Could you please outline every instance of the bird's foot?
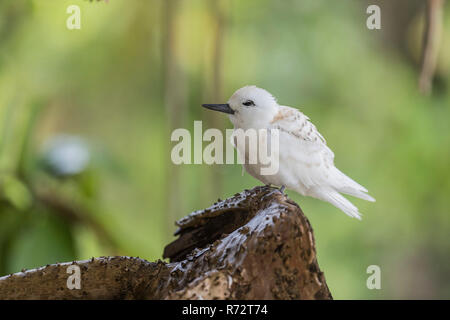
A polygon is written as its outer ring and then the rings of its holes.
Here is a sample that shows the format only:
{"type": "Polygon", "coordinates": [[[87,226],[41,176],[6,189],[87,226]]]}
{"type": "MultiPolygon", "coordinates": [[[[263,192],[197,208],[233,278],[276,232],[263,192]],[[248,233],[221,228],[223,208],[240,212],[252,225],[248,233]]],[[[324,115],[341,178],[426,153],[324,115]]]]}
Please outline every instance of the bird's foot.
{"type": "Polygon", "coordinates": [[[286,187],[283,185],[279,188],[275,187],[272,187],[271,184],[264,185],[273,189],[263,197],[263,199],[272,195],[275,193],[280,192],[282,195],[287,196],[284,192],[286,187]]]}

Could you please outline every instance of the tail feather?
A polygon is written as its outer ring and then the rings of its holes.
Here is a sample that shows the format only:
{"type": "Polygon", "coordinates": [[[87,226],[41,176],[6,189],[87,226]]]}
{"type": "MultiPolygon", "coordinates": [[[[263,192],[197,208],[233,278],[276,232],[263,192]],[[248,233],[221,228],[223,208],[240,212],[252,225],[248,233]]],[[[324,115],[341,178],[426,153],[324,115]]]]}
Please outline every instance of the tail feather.
{"type": "Polygon", "coordinates": [[[334,183],[332,183],[334,189],[339,192],[359,198],[368,201],[375,202],[374,198],[367,194],[368,190],[346,175],[336,168],[334,168],[334,183]]]}
{"type": "Polygon", "coordinates": [[[335,178],[335,183],[333,184],[336,189],[345,188],[349,188],[358,190],[362,192],[368,192],[368,190],[364,187],[346,175],[334,166],[333,175],[335,178]]]}
{"type": "Polygon", "coordinates": [[[349,216],[361,220],[361,215],[359,212],[357,207],[355,206],[348,200],[336,191],[336,190],[328,188],[322,188],[318,189],[310,190],[310,194],[311,196],[330,203],[341,210],[349,216]]]}
{"type": "Polygon", "coordinates": [[[365,200],[372,202],[375,202],[376,200],[368,194],[363,192],[359,190],[354,189],[347,187],[343,187],[336,190],[338,191],[345,194],[349,195],[365,200]]]}

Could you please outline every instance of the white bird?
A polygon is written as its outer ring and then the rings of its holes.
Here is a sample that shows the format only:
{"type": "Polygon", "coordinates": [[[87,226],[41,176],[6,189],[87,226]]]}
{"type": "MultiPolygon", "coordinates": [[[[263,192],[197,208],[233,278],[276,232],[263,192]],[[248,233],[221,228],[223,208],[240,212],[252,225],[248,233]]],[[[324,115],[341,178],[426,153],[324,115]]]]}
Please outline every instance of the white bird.
{"type": "MultiPolygon", "coordinates": [[[[358,209],[340,193],[349,195],[369,201],[376,200],[367,194],[368,190],[337,169],[334,164],[334,154],[326,144],[325,140],[308,117],[297,109],[291,107],[279,105],[274,97],[266,90],[253,86],[245,86],[234,93],[226,104],[203,104],[203,107],[229,114],[229,118],[234,126],[234,130],[241,129],[245,130],[252,129],[258,130],[263,129],[269,130],[278,129],[279,135],[279,168],[276,174],[270,175],[262,175],[260,171],[261,163],[250,164],[246,161],[243,165],[246,171],[255,178],[268,185],[272,184],[293,190],[304,196],[310,196],[330,203],[338,208],[351,217],[361,219],[358,209]]],[[[239,153],[244,152],[245,146],[235,146],[239,153]]]]}

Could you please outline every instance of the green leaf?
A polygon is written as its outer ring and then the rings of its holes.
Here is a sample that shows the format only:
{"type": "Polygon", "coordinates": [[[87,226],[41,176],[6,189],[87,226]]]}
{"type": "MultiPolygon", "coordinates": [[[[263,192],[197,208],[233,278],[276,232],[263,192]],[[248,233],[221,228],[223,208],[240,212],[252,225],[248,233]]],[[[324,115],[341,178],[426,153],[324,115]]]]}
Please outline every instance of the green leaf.
{"type": "Polygon", "coordinates": [[[70,225],[58,217],[46,212],[37,212],[33,217],[30,223],[21,230],[13,241],[10,249],[6,267],[8,273],[18,272],[23,269],[34,268],[53,263],[70,261],[75,259],[75,254],[74,243],[71,231],[70,225]]]}
{"type": "Polygon", "coordinates": [[[18,179],[11,175],[6,175],[0,182],[0,188],[1,193],[0,196],[18,210],[23,211],[28,209],[31,207],[33,198],[27,186],[18,179]]]}

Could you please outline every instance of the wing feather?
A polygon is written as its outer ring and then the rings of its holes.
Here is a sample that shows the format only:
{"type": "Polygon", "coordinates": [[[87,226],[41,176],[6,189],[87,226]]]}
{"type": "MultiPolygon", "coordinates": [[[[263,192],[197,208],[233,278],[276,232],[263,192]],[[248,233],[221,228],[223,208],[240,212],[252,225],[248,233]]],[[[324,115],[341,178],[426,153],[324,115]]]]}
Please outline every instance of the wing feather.
{"type": "Polygon", "coordinates": [[[279,148],[280,161],[289,164],[286,166],[288,171],[284,176],[284,181],[290,181],[294,189],[304,195],[310,196],[330,202],[351,216],[359,218],[359,213],[356,207],[338,193],[346,194],[370,201],[376,201],[372,197],[367,194],[367,190],[362,186],[347,176],[334,166],[334,154],[331,149],[327,146],[326,141],[311,122],[308,117],[298,110],[287,106],[280,106],[280,110],[271,123],[270,129],[278,129],[280,141],[279,148]]]}
{"type": "Polygon", "coordinates": [[[294,167],[293,174],[305,188],[309,188],[313,186],[321,186],[329,184],[330,180],[330,176],[334,167],[334,154],[328,147],[324,138],[310,121],[308,117],[298,110],[287,106],[280,106],[280,111],[271,123],[271,129],[278,129],[280,133],[280,157],[284,157],[294,167]]]}

